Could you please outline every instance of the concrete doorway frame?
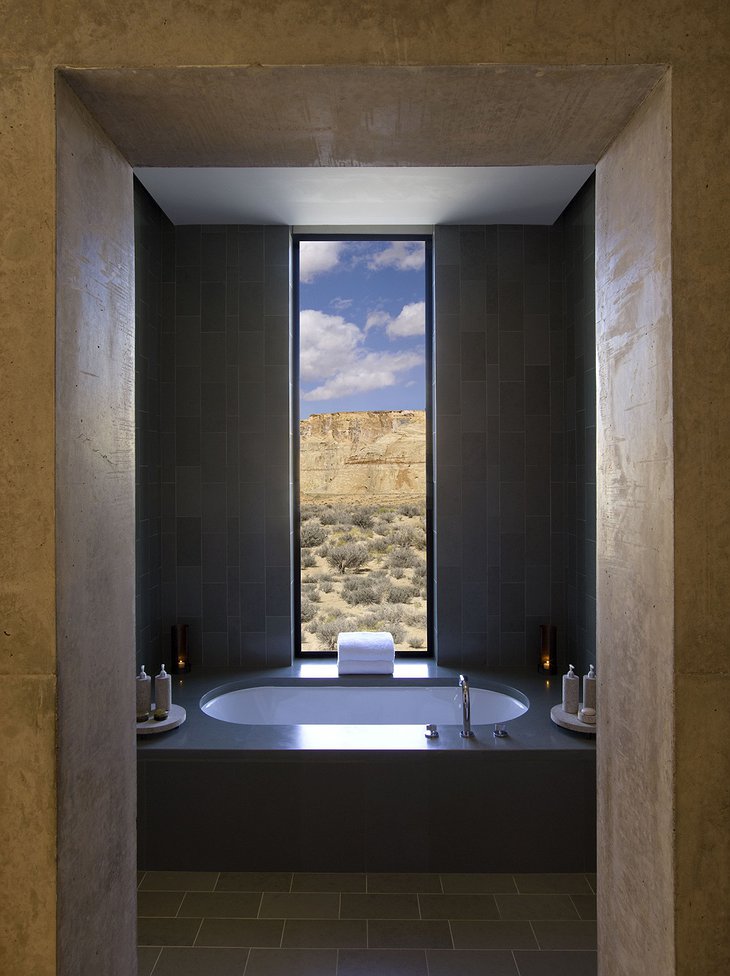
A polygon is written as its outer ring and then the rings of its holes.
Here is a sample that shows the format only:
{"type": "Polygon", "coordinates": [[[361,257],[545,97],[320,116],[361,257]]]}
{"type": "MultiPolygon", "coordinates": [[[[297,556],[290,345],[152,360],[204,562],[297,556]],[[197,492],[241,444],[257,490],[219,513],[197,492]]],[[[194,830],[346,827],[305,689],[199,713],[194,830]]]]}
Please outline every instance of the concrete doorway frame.
{"type": "MultiPolygon", "coordinates": [[[[115,120],[135,132],[135,102],[115,95],[115,80],[93,71],[75,71],[57,79],[58,171],[57,281],[57,439],[58,853],[58,974],[103,971],[111,976],[133,973],[135,885],[134,741],[125,721],[132,708],[127,678],[133,656],[134,366],[133,224],[130,162],[142,164],[115,134],[115,120]],[[78,691],[78,677],[94,669],[100,646],[105,649],[99,697],[114,703],[102,742],[94,733],[100,720],[78,691]],[[114,817],[115,837],[94,827],[114,817]],[[86,774],[91,765],[98,771],[90,789],[86,774]]],[[[659,68],[598,157],[577,159],[576,143],[562,162],[597,162],[596,248],[598,525],[598,653],[604,684],[601,707],[606,717],[598,758],[599,874],[599,972],[633,972],[637,959],[651,959],[653,971],[674,972],[673,592],[674,588],[672,395],[670,78],[659,68]],[[625,680],[637,658],[652,664],[646,676],[625,680]],[[627,758],[626,739],[642,742],[642,756],[627,758]],[[642,485],[631,475],[641,469],[642,485]]],[[[472,142],[482,165],[505,164],[503,158],[472,142]]],[[[530,91],[547,68],[520,69],[530,91]]],[[[229,69],[190,69],[178,72],[213,74],[229,69]]],[[[143,79],[144,72],[117,72],[110,75],[143,79]]],[[[637,67],[605,68],[612,76],[637,67]]],[[[170,155],[165,165],[181,164],[170,155]]]]}

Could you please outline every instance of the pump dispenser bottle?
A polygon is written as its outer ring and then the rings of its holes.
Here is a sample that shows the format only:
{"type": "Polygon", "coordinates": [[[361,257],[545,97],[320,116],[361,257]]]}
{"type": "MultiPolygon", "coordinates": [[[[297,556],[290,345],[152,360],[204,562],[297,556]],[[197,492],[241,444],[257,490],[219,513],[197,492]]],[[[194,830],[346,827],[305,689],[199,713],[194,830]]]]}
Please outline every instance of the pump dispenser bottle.
{"type": "Polygon", "coordinates": [[[148,720],[151,706],[151,677],[145,673],[145,666],[142,664],[140,673],[136,678],[136,716],[137,722],[143,722],[148,720]]]}
{"type": "Polygon", "coordinates": [[[596,710],[596,676],[594,666],[590,664],[588,673],[583,677],[583,707],[596,710]]]}
{"type": "Polygon", "coordinates": [[[574,665],[570,664],[568,673],[563,676],[563,710],[567,713],[577,715],[579,703],[580,678],[575,673],[574,665]]]}
{"type": "Polygon", "coordinates": [[[166,672],[164,664],[162,664],[160,672],[155,678],[155,713],[165,712],[165,718],[171,709],[171,680],[170,675],[166,672]]]}

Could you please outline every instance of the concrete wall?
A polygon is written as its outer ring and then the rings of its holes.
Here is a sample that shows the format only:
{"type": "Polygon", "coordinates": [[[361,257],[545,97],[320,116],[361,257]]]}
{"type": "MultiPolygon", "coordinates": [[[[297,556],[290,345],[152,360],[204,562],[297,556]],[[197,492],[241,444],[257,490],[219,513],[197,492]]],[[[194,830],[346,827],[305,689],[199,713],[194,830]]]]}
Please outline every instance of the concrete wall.
{"type": "MultiPolygon", "coordinates": [[[[342,4],[334,0],[211,7],[182,3],[171,16],[166,5],[130,2],[121,13],[105,3],[70,0],[64,5],[8,5],[0,51],[3,180],[0,189],[3,295],[2,361],[12,365],[2,374],[0,430],[3,446],[2,567],[2,721],[15,732],[3,738],[9,787],[2,797],[13,814],[0,818],[5,887],[17,912],[9,920],[11,968],[20,976],[54,971],[55,834],[52,705],[55,696],[54,417],[55,286],[54,281],[55,65],[99,66],[269,64],[554,64],[609,65],[664,63],[672,67],[671,134],[672,343],[673,365],[675,698],[650,693],[643,701],[647,720],[672,721],[667,748],[676,771],[670,816],[673,861],[663,844],[655,853],[659,874],[674,873],[675,887],[664,883],[634,904],[619,905],[621,890],[603,903],[601,970],[614,976],[608,938],[620,939],[628,916],[644,927],[646,950],[625,965],[625,973],[721,974],[730,966],[730,930],[722,913],[730,902],[727,837],[727,710],[714,705],[728,701],[728,632],[730,623],[730,486],[727,316],[730,201],[726,182],[729,11],[717,0],[667,5],[665,1],[599,0],[589,6],[577,0],[537,5],[528,0],[499,4],[426,0],[416,9],[406,0],[342,4]],[[675,918],[674,936],[657,919],[675,918]],[[38,764],[28,764],[29,746],[37,747],[38,764]]],[[[601,791],[612,785],[610,818],[629,823],[637,808],[621,772],[630,765],[646,772],[642,797],[653,811],[667,805],[666,790],[646,742],[633,729],[615,746],[613,767],[606,766],[601,791]]],[[[612,836],[613,878],[629,873],[636,846],[618,832],[612,836]]],[[[613,611],[603,609],[599,574],[599,664],[616,644],[608,627],[613,611]]],[[[105,918],[93,913],[86,928],[89,939],[106,937],[105,918]]],[[[628,593],[627,616],[637,620],[647,609],[636,593],[628,593]]],[[[628,731],[633,709],[617,699],[614,712],[628,731]]],[[[612,206],[634,179],[626,169],[612,206]]],[[[643,668],[651,669],[653,658],[641,643],[643,668]]],[[[606,310],[609,320],[621,316],[619,305],[606,310]]]]}
{"type": "Polygon", "coordinates": [[[598,165],[596,201],[596,273],[598,392],[597,446],[598,468],[598,597],[599,701],[602,723],[598,754],[598,797],[599,936],[601,964],[605,973],[675,972],[674,913],[674,685],[674,597],[672,393],[671,189],[667,162],[670,156],[670,84],[663,82],[598,165]]]}
{"type": "Polygon", "coordinates": [[[56,516],[58,693],[57,950],[56,972],[61,976],[100,972],[114,976],[127,976],[135,967],[135,846],[136,803],[134,701],[130,651],[134,644],[134,240],[131,169],[66,86],[58,84],[58,252],[56,426],[56,516]]]}

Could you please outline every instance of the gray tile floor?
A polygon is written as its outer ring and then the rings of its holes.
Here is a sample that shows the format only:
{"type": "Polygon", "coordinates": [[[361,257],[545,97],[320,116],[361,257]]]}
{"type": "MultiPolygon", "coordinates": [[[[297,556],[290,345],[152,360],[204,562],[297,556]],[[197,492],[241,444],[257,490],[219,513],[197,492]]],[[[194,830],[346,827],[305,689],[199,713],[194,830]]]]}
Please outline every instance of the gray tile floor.
{"type": "Polygon", "coordinates": [[[141,872],[138,887],[139,976],[596,976],[595,875],[577,874],[365,874],[166,872],[141,872]]]}

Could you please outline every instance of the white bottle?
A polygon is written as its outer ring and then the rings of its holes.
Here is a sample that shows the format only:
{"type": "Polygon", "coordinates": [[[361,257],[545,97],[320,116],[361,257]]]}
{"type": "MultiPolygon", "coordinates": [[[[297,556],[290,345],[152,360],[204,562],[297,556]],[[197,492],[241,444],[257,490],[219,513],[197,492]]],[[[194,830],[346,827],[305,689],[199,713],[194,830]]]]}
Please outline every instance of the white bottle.
{"type": "Polygon", "coordinates": [[[567,713],[577,715],[579,703],[579,696],[580,680],[575,673],[574,667],[571,663],[569,666],[569,672],[563,676],[563,710],[567,713]]]}
{"type": "Polygon", "coordinates": [[[171,706],[171,677],[165,670],[164,664],[162,664],[160,673],[155,678],[155,704],[156,710],[162,710],[169,713],[171,706]]]}
{"type": "Polygon", "coordinates": [[[590,664],[588,673],[583,677],[583,707],[596,710],[596,676],[594,666],[590,664]]]}
{"type": "Polygon", "coordinates": [[[145,673],[145,666],[142,664],[140,673],[136,678],[136,712],[137,722],[142,722],[148,720],[151,707],[151,677],[145,673]]]}

